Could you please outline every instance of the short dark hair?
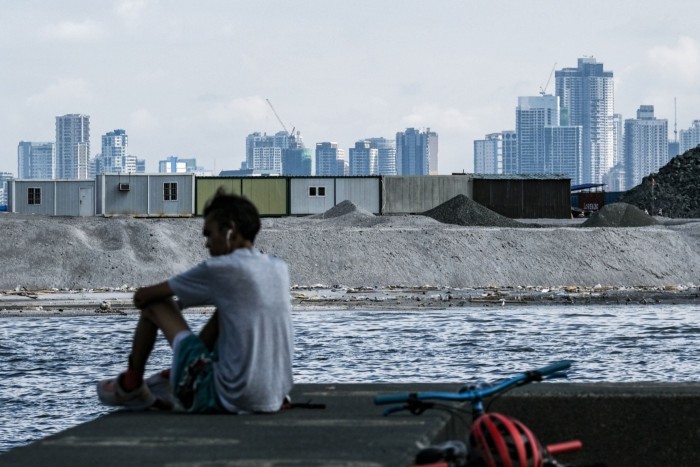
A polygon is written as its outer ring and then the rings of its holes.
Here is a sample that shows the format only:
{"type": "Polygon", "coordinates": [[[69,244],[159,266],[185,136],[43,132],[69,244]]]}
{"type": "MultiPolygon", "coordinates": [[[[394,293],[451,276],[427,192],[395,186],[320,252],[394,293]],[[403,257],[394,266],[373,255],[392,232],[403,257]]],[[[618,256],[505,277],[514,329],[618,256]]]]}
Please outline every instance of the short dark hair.
{"type": "Polygon", "coordinates": [[[226,193],[223,187],[219,187],[213,197],[207,201],[203,213],[205,217],[211,216],[217,223],[221,229],[225,229],[231,221],[234,223],[237,230],[243,238],[254,242],[256,236],[260,229],[261,225],[259,214],[257,209],[251,201],[244,197],[233,194],[226,193]]]}

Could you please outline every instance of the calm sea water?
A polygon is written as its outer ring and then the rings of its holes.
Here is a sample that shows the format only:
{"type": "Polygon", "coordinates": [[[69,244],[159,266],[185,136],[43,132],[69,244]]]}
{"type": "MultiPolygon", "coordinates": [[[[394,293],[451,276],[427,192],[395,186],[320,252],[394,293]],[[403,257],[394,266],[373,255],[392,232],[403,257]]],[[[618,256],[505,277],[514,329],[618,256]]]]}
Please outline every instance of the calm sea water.
{"type": "MultiPolygon", "coordinates": [[[[609,307],[512,307],[472,308],[414,312],[334,311],[295,312],[296,351],[294,372],[297,383],[392,382],[471,382],[495,379],[562,359],[575,360],[569,382],[696,381],[700,379],[700,305],[652,307],[648,305],[609,307]]],[[[0,318],[0,453],[94,418],[110,411],[97,402],[94,386],[97,380],[113,376],[123,369],[136,320],[136,316],[91,316],[50,318],[0,318]]],[[[170,351],[162,338],[155,350],[150,371],[169,366],[170,351]]],[[[209,316],[189,315],[188,319],[197,330],[209,316]]]]}

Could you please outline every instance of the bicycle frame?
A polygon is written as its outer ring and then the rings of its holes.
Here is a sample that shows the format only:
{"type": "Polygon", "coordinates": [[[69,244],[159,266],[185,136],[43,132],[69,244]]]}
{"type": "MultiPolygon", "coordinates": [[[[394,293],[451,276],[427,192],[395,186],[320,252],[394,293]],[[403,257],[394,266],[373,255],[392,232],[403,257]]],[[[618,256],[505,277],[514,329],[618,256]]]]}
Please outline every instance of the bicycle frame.
{"type": "MultiPolygon", "coordinates": [[[[448,392],[419,392],[378,395],[374,397],[374,405],[381,405],[418,402],[433,400],[443,400],[459,402],[470,401],[475,418],[484,412],[483,400],[518,386],[559,376],[563,376],[562,372],[571,367],[571,360],[562,360],[538,369],[521,373],[513,377],[483,388],[473,389],[466,385],[456,393],[448,392]]],[[[408,407],[401,406],[385,409],[384,416],[400,410],[404,410],[408,407]]]]}
{"type": "MultiPolygon", "coordinates": [[[[514,376],[484,387],[478,388],[471,386],[465,386],[457,392],[419,392],[376,395],[373,402],[377,405],[396,404],[403,404],[386,409],[383,414],[387,416],[392,413],[406,409],[415,415],[419,415],[426,410],[437,406],[430,400],[439,400],[457,402],[471,402],[473,421],[485,414],[484,399],[497,396],[513,388],[555,377],[566,376],[563,372],[571,367],[571,360],[562,360],[534,370],[521,373],[514,376]]],[[[550,455],[551,463],[547,465],[560,465],[551,456],[560,453],[581,449],[582,445],[580,441],[575,440],[544,446],[545,451],[550,455]]],[[[442,463],[447,466],[453,463],[442,463]]],[[[442,409],[448,409],[443,404],[442,409]]]]}

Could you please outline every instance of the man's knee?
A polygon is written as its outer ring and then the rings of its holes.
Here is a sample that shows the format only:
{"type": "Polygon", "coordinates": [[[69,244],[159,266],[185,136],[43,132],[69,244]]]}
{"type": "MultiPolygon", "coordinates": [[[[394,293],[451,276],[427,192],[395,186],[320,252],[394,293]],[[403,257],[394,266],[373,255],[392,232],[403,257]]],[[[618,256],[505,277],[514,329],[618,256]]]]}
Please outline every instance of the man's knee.
{"type": "Polygon", "coordinates": [[[171,313],[174,311],[180,312],[172,299],[168,298],[163,300],[152,302],[145,307],[141,309],[141,317],[157,324],[161,321],[161,317],[163,313],[171,313]]]}

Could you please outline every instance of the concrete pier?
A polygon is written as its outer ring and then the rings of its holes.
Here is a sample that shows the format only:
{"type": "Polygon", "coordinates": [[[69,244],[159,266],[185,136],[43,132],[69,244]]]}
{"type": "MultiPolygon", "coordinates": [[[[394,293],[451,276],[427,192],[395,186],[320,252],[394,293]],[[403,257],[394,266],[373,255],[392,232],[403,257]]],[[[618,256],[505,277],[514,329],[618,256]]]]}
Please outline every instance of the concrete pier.
{"type": "MultiPolygon", "coordinates": [[[[302,384],[295,387],[293,401],[327,404],[325,409],[294,409],[271,415],[195,415],[155,412],[116,412],[0,455],[0,465],[17,467],[49,465],[55,467],[93,465],[122,467],[135,465],[192,467],[317,465],[338,466],[407,466],[421,446],[449,439],[465,439],[467,424],[456,416],[435,409],[417,417],[404,411],[383,418],[383,407],[373,406],[372,397],[378,393],[417,391],[455,391],[459,384],[363,384],[317,385],[302,384]]],[[[603,463],[609,466],[700,466],[700,383],[678,384],[645,383],[641,384],[594,384],[542,383],[517,389],[495,401],[490,410],[506,413],[526,423],[545,444],[574,439],[583,441],[584,450],[559,457],[561,461],[577,465],[603,463]]]]}

